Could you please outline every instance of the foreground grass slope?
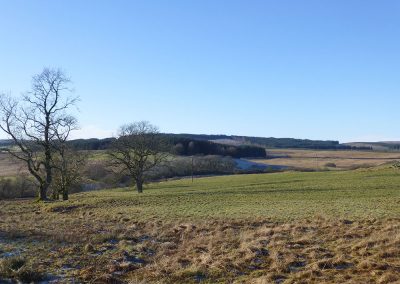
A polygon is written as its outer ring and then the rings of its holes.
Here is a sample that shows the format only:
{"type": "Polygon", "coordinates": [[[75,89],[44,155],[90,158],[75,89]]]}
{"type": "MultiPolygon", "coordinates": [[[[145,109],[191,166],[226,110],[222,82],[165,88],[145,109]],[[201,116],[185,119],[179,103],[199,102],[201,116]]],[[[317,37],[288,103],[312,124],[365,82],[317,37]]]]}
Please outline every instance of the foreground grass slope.
{"type": "MultiPolygon", "coordinates": [[[[43,204],[30,201],[0,201],[0,257],[13,255],[25,258],[24,270],[31,269],[59,282],[77,281],[99,283],[115,283],[129,281],[136,283],[165,283],[226,282],[249,283],[391,283],[400,279],[400,171],[386,167],[349,171],[307,173],[291,172],[271,174],[230,176],[196,179],[193,184],[189,179],[150,184],[144,194],[138,195],[130,189],[121,189],[75,194],[68,203],[57,202],[43,204]]],[[[5,274],[4,263],[0,273],[5,274]]],[[[7,277],[19,277],[15,274],[7,277]]]]}

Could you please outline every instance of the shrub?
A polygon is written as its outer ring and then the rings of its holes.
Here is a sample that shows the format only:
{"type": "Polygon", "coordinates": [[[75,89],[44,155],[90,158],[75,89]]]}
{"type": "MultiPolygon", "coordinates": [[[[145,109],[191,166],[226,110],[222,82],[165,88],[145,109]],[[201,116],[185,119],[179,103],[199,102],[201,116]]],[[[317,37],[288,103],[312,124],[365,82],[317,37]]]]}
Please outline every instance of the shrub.
{"type": "Polygon", "coordinates": [[[327,167],[336,168],[336,164],[331,162],[327,163],[326,162],[325,167],[327,167]]]}
{"type": "Polygon", "coordinates": [[[396,169],[400,169],[400,161],[397,161],[393,163],[392,166],[392,167],[396,169]]]}
{"type": "Polygon", "coordinates": [[[86,167],[85,172],[85,176],[86,174],[87,178],[98,181],[102,179],[106,176],[108,175],[109,171],[106,167],[106,165],[102,162],[92,162],[94,163],[89,163],[86,167]]]}
{"type": "Polygon", "coordinates": [[[370,164],[360,164],[358,165],[353,165],[347,168],[350,170],[354,170],[361,169],[370,168],[374,166],[370,164]]]}
{"type": "Polygon", "coordinates": [[[0,178],[0,199],[20,198],[31,197],[35,197],[37,188],[34,183],[25,175],[20,175],[14,178],[0,178]]]}

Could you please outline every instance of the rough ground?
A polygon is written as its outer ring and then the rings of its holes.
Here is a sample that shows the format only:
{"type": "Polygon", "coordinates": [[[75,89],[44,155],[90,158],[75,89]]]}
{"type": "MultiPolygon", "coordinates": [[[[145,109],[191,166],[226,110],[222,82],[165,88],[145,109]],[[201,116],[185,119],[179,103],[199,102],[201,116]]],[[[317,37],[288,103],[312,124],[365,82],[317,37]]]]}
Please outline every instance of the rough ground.
{"type": "Polygon", "coordinates": [[[69,202],[36,203],[32,200],[0,202],[0,274],[2,278],[40,278],[57,283],[183,283],[398,283],[400,279],[400,221],[399,214],[400,196],[398,188],[400,175],[398,170],[384,168],[351,172],[305,173],[285,173],[197,179],[194,184],[184,180],[150,185],[142,196],[128,189],[108,190],[89,193],[74,194],[69,202]]]}

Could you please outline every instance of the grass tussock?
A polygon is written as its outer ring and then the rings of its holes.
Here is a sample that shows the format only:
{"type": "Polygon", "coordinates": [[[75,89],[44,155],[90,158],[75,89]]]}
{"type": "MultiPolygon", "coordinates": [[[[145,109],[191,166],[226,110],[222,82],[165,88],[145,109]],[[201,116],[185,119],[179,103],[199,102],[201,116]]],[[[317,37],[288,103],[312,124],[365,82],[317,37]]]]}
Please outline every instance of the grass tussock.
{"type": "Polygon", "coordinates": [[[41,272],[35,270],[24,258],[18,257],[9,257],[11,258],[0,259],[0,279],[6,279],[20,281],[23,283],[28,283],[37,282],[42,280],[45,278],[41,272]]]}
{"type": "MultiPolygon", "coordinates": [[[[50,250],[44,251],[32,246],[25,257],[35,258],[39,269],[51,274],[60,275],[68,267],[66,278],[85,282],[102,283],[161,283],[335,283],[390,283],[400,280],[400,219],[380,220],[367,220],[348,222],[319,218],[293,222],[274,222],[270,220],[215,221],[177,222],[170,221],[142,222],[129,222],[125,228],[103,223],[103,229],[109,233],[107,238],[99,239],[96,233],[89,230],[82,230],[75,240],[68,243],[58,243],[50,250]],[[44,267],[39,260],[46,257],[47,263],[44,267]]],[[[25,263],[4,264],[7,278],[22,279],[23,275],[20,269],[25,263]]],[[[60,230],[53,234],[63,234],[60,230]]]]}

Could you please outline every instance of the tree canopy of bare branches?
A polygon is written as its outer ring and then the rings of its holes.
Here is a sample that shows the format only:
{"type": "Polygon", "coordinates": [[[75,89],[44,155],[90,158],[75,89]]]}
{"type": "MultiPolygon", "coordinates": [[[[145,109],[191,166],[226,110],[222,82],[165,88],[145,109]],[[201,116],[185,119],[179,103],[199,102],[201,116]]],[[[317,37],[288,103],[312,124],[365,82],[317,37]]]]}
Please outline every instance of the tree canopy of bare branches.
{"type": "Polygon", "coordinates": [[[87,162],[88,156],[87,154],[77,151],[73,149],[66,144],[63,144],[58,150],[53,159],[54,171],[54,177],[52,189],[53,199],[58,200],[61,193],[63,200],[68,200],[71,187],[78,184],[82,179],[82,172],[87,162]]]}
{"type": "Polygon", "coordinates": [[[146,121],[141,121],[121,126],[118,133],[118,139],[113,143],[112,148],[108,153],[111,159],[111,165],[116,169],[123,172],[127,172],[135,183],[138,192],[143,193],[143,185],[147,178],[148,173],[157,166],[160,166],[165,160],[168,155],[164,152],[165,144],[157,128],[153,125],[146,121]]]}
{"type": "Polygon", "coordinates": [[[3,94],[0,99],[0,127],[13,141],[16,149],[10,149],[9,153],[16,158],[25,162],[29,171],[39,185],[39,197],[42,201],[47,199],[47,193],[53,179],[53,157],[57,147],[64,143],[71,130],[75,129],[77,120],[67,113],[67,110],[77,102],[78,98],[67,95],[71,92],[70,85],[70,80],[61,70],[45,68],[41,73],[33,77],[31,91],[26,94],[19,101],[9,96],[3,94]]]}
{"type": "Polygon", "coordinates": [[[71,187],[79,182],[82,177],[81,173],[87,161],[87,154],[78,152],[67,144],[71,132],[77,128],[77,120],[72,116],[66,115],[62,126],[53,130],[57,138],[54,144],[55,153],[52,158],[54,170],[54,180],[52,188],[53,199],[59,199],[59,195],[62,194],[63,200],[69,200],[69,191],[71,187]]]}

